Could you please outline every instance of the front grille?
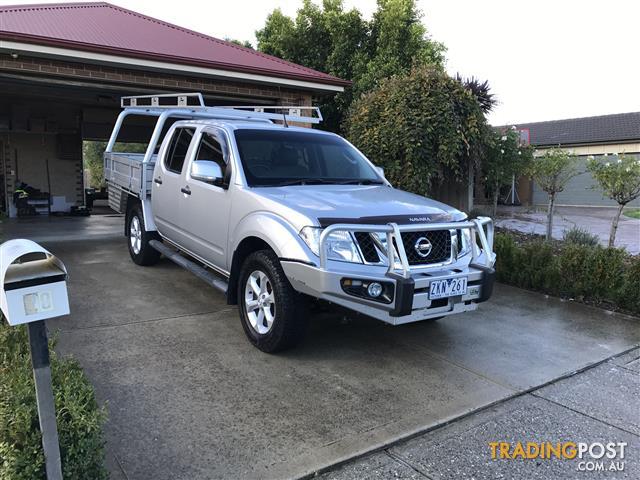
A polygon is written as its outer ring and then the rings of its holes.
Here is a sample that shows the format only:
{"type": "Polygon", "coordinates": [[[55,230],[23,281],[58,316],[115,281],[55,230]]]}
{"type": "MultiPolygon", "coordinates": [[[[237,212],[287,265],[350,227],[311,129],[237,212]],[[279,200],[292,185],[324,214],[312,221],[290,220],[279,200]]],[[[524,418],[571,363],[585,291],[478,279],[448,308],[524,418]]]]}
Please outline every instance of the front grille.
{"type": "Polygon", "coordinates": [[[374,242],[372,238],[370,233],[366,232],[354,232],[354,235],[357,241],[364,258],[367,263],[378,263],[380,259],[379,255],[375,247],[374,242]]]}
{"type": "Polygon", "coordinates": [[[410,265],[423,265],[443,262],[449,260],[451,255],[451,234],[449,230],[439,230],[439,231],[405,232],[401,234],[402,240],[409,264],[410,265]],[[432,248],[427,256],[421,256],[416,249],[416,244],[421,237],[427,239],[431,244],[432,248]]]}
{"type": "MultiPolygon", "coordinates": [[[[443,262],[450,259],[452,243],[451,238],[451,234],[449,230],[443,230],[439,231],[407,232],[401,234],[402,239],[409,265],[424,265],[443,262]],[[431,252],[425,257],[420,256],[416,249],[416,242],[421,238],[426,238],[432,245],[431,252]]],[[[366,232],[353,232],[366,263],[379,263],[381,259],[375,245],[370,233],[366,232]]]]}

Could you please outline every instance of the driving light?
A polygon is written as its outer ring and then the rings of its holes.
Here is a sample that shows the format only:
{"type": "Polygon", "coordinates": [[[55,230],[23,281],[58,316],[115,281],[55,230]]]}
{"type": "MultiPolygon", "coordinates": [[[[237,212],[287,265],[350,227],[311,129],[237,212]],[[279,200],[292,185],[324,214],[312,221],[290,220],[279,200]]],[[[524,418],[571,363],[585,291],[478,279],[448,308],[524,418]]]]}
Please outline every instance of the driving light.
{"type": "Polygon", "coordinates": [[[376,282],[372,282],[374,283],[370,283],[367,289],[368,295],[374,298],[375,298],[379,297],[382,293],[383,292],[383,288],[381,284],[376,282]]]}
{"type": "MultiPolygon", "coordinates": [[[[327,259],[355,263],[362,263],[362,261],[352,237],[348,231],[344,231],[336,230],[328,235],[325,242],[327,253],[327,259]]],[[[315,255],[320,256],[320,237],[323,229],[316,227],[308,226],[301,229],[300,236],[315,255]]]]}

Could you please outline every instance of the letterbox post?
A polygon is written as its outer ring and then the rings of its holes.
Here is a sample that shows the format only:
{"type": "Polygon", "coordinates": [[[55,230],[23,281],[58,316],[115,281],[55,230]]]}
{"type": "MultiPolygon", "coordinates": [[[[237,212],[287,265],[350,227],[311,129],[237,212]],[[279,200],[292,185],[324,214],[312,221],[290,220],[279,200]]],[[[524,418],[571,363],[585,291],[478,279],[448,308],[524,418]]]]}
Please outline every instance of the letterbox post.
{"type": "Polygon", "coordinates": [[[69,308],[66,284],[67,273],[63,263],[48,251],[36,243],[25,239],[15,239],[0,244],[0,307],[10,327],[27,323],[39,422],[45,459],[46,476],[48,480],[62,480],[61,460],[56,420],[55,404],[53,394],[49,352],[45,319],[57,317],[69,314],[69,308]]]}
{"type": "Polygon", "coordinates": [[[62,480],[60,452],[56,420],[55,406],[53,394],[47,335],[44,319],[28,324],[28,330],[36,396],[45,462],[47,480],[62,480]]]}

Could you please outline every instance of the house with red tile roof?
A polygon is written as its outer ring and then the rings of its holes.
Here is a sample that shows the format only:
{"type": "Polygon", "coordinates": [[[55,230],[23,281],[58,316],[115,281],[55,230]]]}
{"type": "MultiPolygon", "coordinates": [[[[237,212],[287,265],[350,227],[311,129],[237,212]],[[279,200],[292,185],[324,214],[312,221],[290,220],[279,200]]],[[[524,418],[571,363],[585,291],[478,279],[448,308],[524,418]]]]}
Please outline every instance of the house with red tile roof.
{"type": "MultiPolygon", "coordinates": [[[[351,82],[108,3],[77,3],[0,6],[0,212],[16,215],[13,195],[19,184],[24,183],[41,192],[43,199],[37,208],[41,213],[64,212],[84,203],[85,185],[83,172],[82,145],[83,140],[107,140],[118,110],[120,96],[180,92],[202,92],[208,105],[311,105],[315,98],[343,91],[351,82]]],[[[148,130],[148,125],[141,123],[130,128],[128,141],[139,141],[148,130]]]]}

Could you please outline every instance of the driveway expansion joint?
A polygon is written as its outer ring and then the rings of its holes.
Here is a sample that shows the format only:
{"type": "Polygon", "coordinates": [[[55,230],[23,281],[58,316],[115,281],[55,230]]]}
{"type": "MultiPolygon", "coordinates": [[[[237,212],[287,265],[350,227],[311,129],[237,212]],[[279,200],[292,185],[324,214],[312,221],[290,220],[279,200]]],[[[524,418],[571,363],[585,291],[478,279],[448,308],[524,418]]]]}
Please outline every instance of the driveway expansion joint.
{"type": "Polygon", "coordinates": [[[67,329],[58,329],[62,333],[72,333],[77,331],[94,330],[104,328],[117,328],[127,326],[164,321],[167,320],[178,319],[188,317],[197,317],[207,315],[214,315],[218,316],[220,314],[227,313],[233,311],[236,307],[231,307],[213,311],[191,313],[160,317],[153,318],[115,324],[101,324],[84,327],[79,327],[67,329]]]}
{"type": "Polygon", "coordinates": [[[388,457],[412,470],[421,476],[425,478],[430,480],[434,480],[433,478],[420,468],[414,465],[407,460],[401,455],[393,452],[388,449],[384,449],[383,453],[384,452],[388,457]]]}

